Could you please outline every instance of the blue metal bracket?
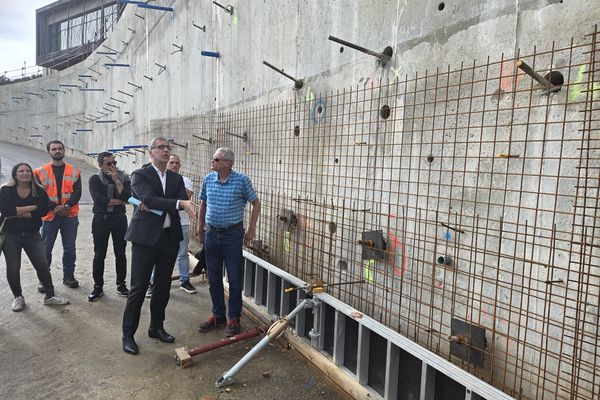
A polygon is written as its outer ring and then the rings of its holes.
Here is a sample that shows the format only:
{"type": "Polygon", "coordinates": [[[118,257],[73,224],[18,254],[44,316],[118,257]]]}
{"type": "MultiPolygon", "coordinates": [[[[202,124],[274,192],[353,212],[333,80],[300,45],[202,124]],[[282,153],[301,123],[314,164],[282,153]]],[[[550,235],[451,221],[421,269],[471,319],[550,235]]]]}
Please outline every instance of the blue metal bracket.
{"type": "Polygon", "coordinates": [[[204,56],[218,58],[220,58],[220,56],[219,52],[205,51],[201,51],[201,55],[204,56]]]}

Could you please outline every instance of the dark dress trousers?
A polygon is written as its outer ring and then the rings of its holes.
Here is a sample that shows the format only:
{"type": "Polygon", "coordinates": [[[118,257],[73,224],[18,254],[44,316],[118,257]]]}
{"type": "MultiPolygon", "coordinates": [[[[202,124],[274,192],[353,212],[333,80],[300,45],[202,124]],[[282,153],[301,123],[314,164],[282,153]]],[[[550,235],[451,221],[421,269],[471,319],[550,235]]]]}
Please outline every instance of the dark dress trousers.
{"type": "Polygon", "coordinates": [[[151,326],[161,326],[165,318],[165,309],[169,300],[172,273],[179,248],[179,243],[183,238],[182,230],[176,201],[188,199],[182,176],[166,169],[166,189],[163,193],[162,185],[158,174],[152,165],[148,165],[133,172],[131,176],[132,184],[132,194],[150,209],[160,210],[164,211],[162,216],[136,208],[126,234],[126,239],[132,243],[132,257],[130,291],[124,311],[122,328],[124,336],[133,336],[138,328],[141,308],[143,304],[153,267],[155,267],[154,288],[150,306],[151,316],[151,326]],[[171,223],[170,228],[163,228],[167,213],[170,217],[171,223]]]}

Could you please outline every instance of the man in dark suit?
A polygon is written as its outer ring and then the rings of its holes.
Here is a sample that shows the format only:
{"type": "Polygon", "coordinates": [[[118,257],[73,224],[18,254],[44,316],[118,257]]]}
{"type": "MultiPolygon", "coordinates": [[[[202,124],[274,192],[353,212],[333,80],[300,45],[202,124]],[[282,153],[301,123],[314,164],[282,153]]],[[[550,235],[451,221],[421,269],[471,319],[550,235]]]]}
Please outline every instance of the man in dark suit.
{"type": "Polygon", "coordinates": [[[194,204],[188,199],[182,176],[167,169],[171,148],[168,140],[162,136],[153,139],[149,145],[150,159],[151,163],[133,172],[131,178],[133,195],[143,203],[135,210],[126,234],[126,240],[132,242],[132,258],[130,291],[123,316],[123,350],[130,354],[138,354],[139,350],[134,338],[139,322],[141,309],[152,270],[155,266],[154,289],[150,306],[151,318],[148,336],[166,343],[173,343],[176,339],[165,331],[163,324],[170,291],[172,273],[179,248],[179,243],[183,238],[178,210],[183,209],[194,219],[194,204]],[[157,215],[156,211],[162,211],[161,215],[157,215]]]}

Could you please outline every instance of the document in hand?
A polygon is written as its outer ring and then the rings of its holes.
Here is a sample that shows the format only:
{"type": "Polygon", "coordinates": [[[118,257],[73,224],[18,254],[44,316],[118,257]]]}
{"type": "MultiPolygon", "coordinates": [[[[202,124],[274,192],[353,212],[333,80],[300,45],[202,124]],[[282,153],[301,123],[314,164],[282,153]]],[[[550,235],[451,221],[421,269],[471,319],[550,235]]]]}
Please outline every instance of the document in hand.
{"type": "MultiPolygon", "coordinates": [[[[138,206],[143,203],[138,199],[133,197],[131,197],[128,199],[128,203],[134,205],[134,206],[138,206]]],[[[151,212],[159,216],[162,216],[163,212],[162,210],[150,209],[149,212],[151,212]]]]}

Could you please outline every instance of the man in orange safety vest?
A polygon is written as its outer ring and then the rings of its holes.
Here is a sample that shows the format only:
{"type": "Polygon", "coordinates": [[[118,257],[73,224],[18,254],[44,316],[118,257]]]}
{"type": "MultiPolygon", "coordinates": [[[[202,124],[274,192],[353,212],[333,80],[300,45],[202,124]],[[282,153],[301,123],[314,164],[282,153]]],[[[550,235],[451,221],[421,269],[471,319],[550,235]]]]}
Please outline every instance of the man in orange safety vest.
{"type": "MultiPolygon", "coordinates": [[[[63,283],[71,288],[78,288],[78,282],[74,276],[76,253],[75,248],[78,226],[79,201],[82,193],[81,174],[80,169],[64,161],[65,150],[63,142],[57,140],[53,140],[47,143],[47,150],[51,158],[51,162],[41,166],[34,171],[35,176],[45,189],[48,195],[50,203],[50,210],[46,216],[42,218],[41,235],[49,266],[51,265],[53,249],[59,230],[61,234],[63,249],[62,265],[63,273],[63,283]]],[[[46,290],[40,284],[37,289],[41,292],[46,290]]]]}

